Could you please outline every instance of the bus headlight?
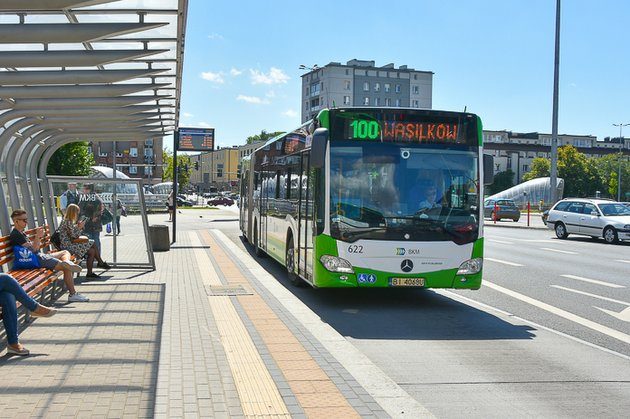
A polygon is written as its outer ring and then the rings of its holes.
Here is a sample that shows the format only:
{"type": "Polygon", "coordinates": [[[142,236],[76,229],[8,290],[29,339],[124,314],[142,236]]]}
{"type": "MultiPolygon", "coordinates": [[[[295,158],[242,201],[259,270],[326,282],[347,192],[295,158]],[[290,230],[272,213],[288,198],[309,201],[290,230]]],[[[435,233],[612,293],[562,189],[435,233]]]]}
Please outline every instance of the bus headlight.
{"type": "Polygon", "coordinates": [[[466,275],[479,273],[481,271],[483,262],[482,258],[473,258],[475,259],[470,259],[461,264],[458,271],[457,270],[457,275],[466,275]]]}
{"type": "Polygon", "coordinates": [[[332,272],[354,273],[353,268],[349,261],[341,258],[329,255],[323,255],[320,259],[321,262],[326,269],[332,272]]]}

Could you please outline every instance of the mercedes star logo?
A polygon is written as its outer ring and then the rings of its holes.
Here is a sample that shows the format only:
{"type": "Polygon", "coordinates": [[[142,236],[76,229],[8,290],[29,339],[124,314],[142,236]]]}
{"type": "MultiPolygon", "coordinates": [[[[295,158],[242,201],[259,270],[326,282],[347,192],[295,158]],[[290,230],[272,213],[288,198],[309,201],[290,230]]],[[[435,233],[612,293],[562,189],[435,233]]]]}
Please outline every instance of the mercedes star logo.
{"type": "Polygon", "coordinates": [[[413,268],[413,263],[411,260],[407,259],[406,259],[402,261],[401,266],[401,270],[404,272],[410,272],[413,268]]]}

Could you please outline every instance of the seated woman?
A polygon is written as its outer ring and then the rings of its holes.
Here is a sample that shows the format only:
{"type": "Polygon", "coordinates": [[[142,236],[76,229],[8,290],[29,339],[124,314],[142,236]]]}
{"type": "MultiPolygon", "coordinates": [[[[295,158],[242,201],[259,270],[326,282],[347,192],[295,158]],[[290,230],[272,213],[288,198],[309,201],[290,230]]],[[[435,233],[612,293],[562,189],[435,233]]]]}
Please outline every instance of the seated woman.
{"type": "Polygon", "coordinates": [[[93,272],[94,259],[98,260],[98,265],[107,269],[111,268],[101,257],[100,253],[94,242],[88,239],[88,237],[81,234],[85,221],[79,221],[80,208],[75,204],[71,204],[67,207],[65,216],[59,227],[59,231],[61,242],[61,249],[68,251],[79,258],[83,258],[87,252],[87,271],[86,278],[97,278],[100,276],[93,272]]]}
{"type": "Polygon", "coordinates": [[[8,342],[7,353],[22,356],[27,356],[30,352],[18,341],[18,321],[16,301],[17,300],[28,309],[31,311],[31,316],[36,317],[50,317],[58,312],[56,309],[43,306],[39,304],[25,292],[18,282],[11,276],[0,272],[0,304],[3,314],[3,320],[8,342]]]}

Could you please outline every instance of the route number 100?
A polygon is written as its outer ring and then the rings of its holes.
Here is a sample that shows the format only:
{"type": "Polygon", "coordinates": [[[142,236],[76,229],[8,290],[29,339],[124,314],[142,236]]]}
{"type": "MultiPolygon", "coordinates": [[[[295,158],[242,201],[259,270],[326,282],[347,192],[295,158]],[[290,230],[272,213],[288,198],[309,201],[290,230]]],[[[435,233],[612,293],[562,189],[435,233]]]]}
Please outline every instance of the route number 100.
{"type": "Polygon", "coordinates": [[[354,120],[350,125],[353,130],[353,138],[366,139],[374,139],[378,138],[380,128],[378,122],[374,121],[358,120],[354,120]]]}

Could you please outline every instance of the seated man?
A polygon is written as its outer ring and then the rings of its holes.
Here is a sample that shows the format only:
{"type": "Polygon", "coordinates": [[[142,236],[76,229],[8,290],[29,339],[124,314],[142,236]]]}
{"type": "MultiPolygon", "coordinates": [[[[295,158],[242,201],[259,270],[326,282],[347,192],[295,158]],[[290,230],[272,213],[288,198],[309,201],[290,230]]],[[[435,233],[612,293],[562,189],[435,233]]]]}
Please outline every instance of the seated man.
{"type": "Polygon", "coordinates": [[[38,258],[41,267],[57,271],[63,271],[64,281],[69,293],[68,302],[88,302],[88,298],[76,292],[74,285],[73,272],[79,272],[82,270],[81,266],[75,264],[70,261],[71,255],[68,251],[64,250],[47,254],[40,252],[41,244],[41,239],[43,236],[43,227],[38,227],[36,236],[32,242],[24,232],[27,226],[27,218],[26,211],[20,209],[12,211],[11,218],[15,226],[10,234],[10,238],[11,246],[23,246],[29,248],[38,258]]]}
{"type": "Polygon", "coordinates": [[[0,307],[2,307],[3,316],[2,320],[5,328],[8,344],[6,353],[23,356],[27,356],[30,352],[18,341],[18,315],[16,301],[17,300],[28,309],[33,317],[50,317],[58,312],[56,309],[40,305],[26,293],[17,281],[13,277],[7,274],[0,273],[0,307]]]}
{"type": "Polygon", "coordinates": [[[423,191],[424,193],[424,198],[419,204],[418,208],[422,211],[431,210],[429,209],[441,207],[441,204],[437,200],[437,188],[432,184],[426,184],[423,191]]]}

